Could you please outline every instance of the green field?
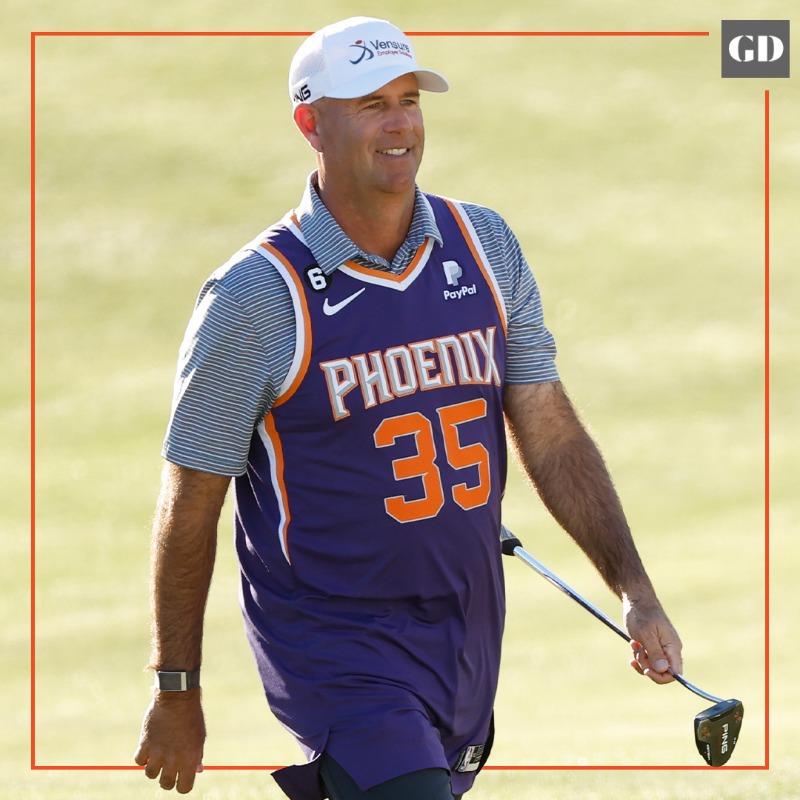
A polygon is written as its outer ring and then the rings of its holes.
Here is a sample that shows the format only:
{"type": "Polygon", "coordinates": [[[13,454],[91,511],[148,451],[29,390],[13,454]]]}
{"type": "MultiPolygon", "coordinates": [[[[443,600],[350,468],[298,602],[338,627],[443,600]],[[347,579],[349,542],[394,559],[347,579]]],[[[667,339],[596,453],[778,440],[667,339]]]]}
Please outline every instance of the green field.
{"type": "MultiPolygon", "coordinates": [[[[799,250],[800,80],[720,80],[720,18],[791,19],[791,2],[638,4],[509,0],[496,10],[474,3],[331,2],[325,5],[209,0],[133,4],[10,0],[2,34],[3,146],[2,250],[10,287],[0,298],[7,359],[0,404],[5,482],[2,639],[0,798],[135,799],[163,794],[130,766],[148,693],[147,546],[178,344],[200,284],[228,255],[298,202],[313,156],[291,123],[284,76],[299,37],[36,37],[36,766],[30,771],[29,213],[29,31],[309,31],[351,13],[379,14],[410,31],[710,31],[709,37],[419,37],[418,58],[449,76],[452,92],[424,98],[428,147],[419,182],[424,189],[493,206],[510,222],[532,264],[557,341],[561,376],[606,455],[649,572],[684,641],[686,676],[711,692],[743,699],[747,714],[730,770],[705,770],[693,744],[692,717],[708,704],[676,685],[656,687],[627,668],[627,647],[520,563],[507,562],[509,615],[492,766],[548,768],[492,771],[481,776],[469,800],[584,798],[610,800],[634,793],[661,800],[800,797],[800,762],[793,711],[800,706],[789,643],[800,549],[793,536],[800,520],[794,483],[800,463],[792,436],[797,429],[800,278],[791,268],[799,250]],[[765,588],[765,382],[764,125],[765,90],[771,108],[771,427],[770,588],[765,588]],[[771,661],[767,683],[765,611],[769,596],[771,661]]],[[[204,674],[208,766],[269,766],[296,761],[300,750],[268,713],[242,629],[229,507],[207,617],[204,674]]],[[[505,507],[506,521],[532,552],[613,616],[619,611],[598,577],[513,470],[505,507]]],[[[208,800],[282,797],[264,770],[207,770],[193,795],[208,800]]]]}

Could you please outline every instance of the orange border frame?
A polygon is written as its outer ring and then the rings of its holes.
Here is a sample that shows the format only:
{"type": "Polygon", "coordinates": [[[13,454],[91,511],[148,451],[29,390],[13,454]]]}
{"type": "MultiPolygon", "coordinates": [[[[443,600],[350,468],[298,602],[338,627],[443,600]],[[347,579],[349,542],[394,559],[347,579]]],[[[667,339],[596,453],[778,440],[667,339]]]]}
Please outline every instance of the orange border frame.
{"type": "MultiPolygon", "coordinates": [[[[35,327],[36,287],[36,42],[38,37],[231,37],[309,36],[312,31],[240,31],[236,32],[138,31],[35,31],[30,34],[30,375],[30,513],[31,517],[30,670],[31,685],[30,704],[30,769],[36,771],[142,771],[139,766],[55,765],[36,764],[36,571],[35,528],[36,512],[36,474],[35,465],[36,443],[36,332],[35,327]]],[[[761,771],[770,769],[770,711],[769,707],[770,693],[769,654],[770,642],[770,301],[770,91],[764,90],[764,346],[764,406],[765,428],[764,460],[765,592],[765,761],[763,765],[749,766],[727,765],[716,771],[761,771]]],[[[506,31],[490,32],[467,31],[408,32],[410,36],[487,37],[709,37],[709,31],[506,31]]],[[[635,766],[488,765],[485,770],[513,771],[708,771],[708,766],[635,766]]],[[[267,766],[206,765],[205,770],[244,771],[269,771],[280,769],[283,765],[267,766]]]]}

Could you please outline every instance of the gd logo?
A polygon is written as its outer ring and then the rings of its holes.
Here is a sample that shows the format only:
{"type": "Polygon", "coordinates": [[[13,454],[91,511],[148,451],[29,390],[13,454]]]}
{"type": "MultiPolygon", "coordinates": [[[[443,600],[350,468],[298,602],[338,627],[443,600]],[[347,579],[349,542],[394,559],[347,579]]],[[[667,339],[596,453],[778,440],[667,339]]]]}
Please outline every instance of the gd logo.
{"type": "Polygon", "coordinates": [[[722,49],[722,78],[789,78],[790,60],[789,20],[723,20],[721,41],[722,49]]]}
{"type": "Polygon", "coordinates": [[[755,40],[757,47],[757,62],[775,62],[783,55],[784,47],[782,40],[773,35],[759,35],[755,37],[748,35],[740,35],[732,39],[729,45],[729,53],[732,58],[740,63],[753,61],[755,52],[752,48],[755,40]]]}

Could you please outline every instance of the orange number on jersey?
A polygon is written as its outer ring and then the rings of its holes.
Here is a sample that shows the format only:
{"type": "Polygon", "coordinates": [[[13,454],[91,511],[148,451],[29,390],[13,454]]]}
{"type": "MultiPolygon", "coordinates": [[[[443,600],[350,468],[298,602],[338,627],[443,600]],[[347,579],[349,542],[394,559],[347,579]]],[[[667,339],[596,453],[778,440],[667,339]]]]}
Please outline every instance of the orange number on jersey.
{"type": "Polygon", "coordinates": [[[408,500],[402,495],[386,498],[384,502],[387,513],[399,522],[408,522],[436,517],[445,502],[440,473],[435,463],[436,451],[431,422],[418,411],[409,414],[385,419],[377,428],[374,435],[375,445],[380,448],[394,445],[398,437],[414,435],[417,453],[408,457],[395,459],[392,463],[395,480],[421,477],[425,496],[414,500],[408,500]]]}
{"type": "MultiPolygon", "coordinates": [[[[392,460],[393,474],[397,481],[420,477],[424,491],[423,497],[411,501],[401,494],[384,499],[386,511],[393,518],[404,523],[435,517],[444,505],[445,497],[440,471],[436,464],[437,453],[431,421],[418,411],[383,420],[376,430],[374,436],[375,445],[380,448],[393,446],[399,437],[413,435],[417,451],[414,455],[392,460]]],[[[485,417],[487,412],[486,400],[479,398],[474,400],[438,409],[437,412],[444,439],[447,461],[455,469],[478,467],[478,482],[474,487],[462,482],[452,487],[453,500],[462,508],[468,510],[485,504],[488,500],[491,490],[488,450],[480,443],[461,446],[457,425],[485,417]]]]}
{"type": "Polygon", "coordinates": [[[437,409],[443,433],[446,453],[449,464],[458,470],[470,467],[478,467],[478,484],[470,487],[465,483],[455,484],[452,489],[452,495],[456,503],[466,511],[483,505],[488,501],[491,489],[489,462],[489,454],[485,447],[479,443],[463,446],[460,443],[457,425],[485,417],[487,412],[486,399],[478,398],[474,400],[437,409]]]}

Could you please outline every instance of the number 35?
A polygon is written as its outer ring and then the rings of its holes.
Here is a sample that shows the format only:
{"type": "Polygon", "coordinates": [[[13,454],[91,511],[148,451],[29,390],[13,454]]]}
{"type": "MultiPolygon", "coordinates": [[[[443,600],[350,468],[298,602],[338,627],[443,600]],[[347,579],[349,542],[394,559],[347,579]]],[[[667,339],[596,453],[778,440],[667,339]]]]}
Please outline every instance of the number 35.
{"type": "MultiPolygon", "coordinates": [[[[411,456],[394,459],[392,463],[394,479],[398,481],[414,478],[421,478],[424,494],[419,499],[408,500],[403,494],[385,498],[384,503],[387,514],[402,523],[432,518],[438,515],[445,503],[445,491],[440,470],[436,463],[437,455],[432,421],[418,411],[383,420],[374,433],[375,446],[379,448],[391,447],[403,436],[414,436],[417,453],[411,456]]],[[[452,498],[462,509],[469,510],[486,504],[491,492],[489,453],[481,443],[462,446],[459,440],[458,425],[485,417],[487,412],[486,399],[478,398],[473,400],[437,409],[438,422],[443,435],[447,462],[457,470],[477,466],[478,480],[476,485],[470,487],[466,482],[455,484],[451,490],[452,498]]]]}

